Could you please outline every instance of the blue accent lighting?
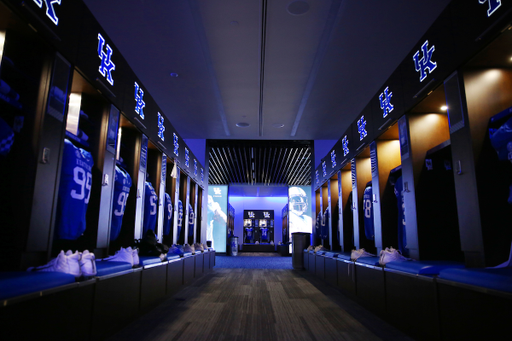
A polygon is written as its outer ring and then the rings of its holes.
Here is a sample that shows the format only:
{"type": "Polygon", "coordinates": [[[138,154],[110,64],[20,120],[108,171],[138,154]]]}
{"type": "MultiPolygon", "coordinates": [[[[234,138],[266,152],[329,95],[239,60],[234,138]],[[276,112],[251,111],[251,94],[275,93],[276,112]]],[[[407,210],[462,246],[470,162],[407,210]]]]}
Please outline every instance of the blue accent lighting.
{"type": "Polygon", "coordinates": [[[366,120],[364,119],[364,115],[357,121],[358,133],[359,131],[360,141],[361,141],[367,136],[366,125],[366,120]]]}
{"type": "Polygon", "coordinates": [[[479,0],[480,5],[481,4],[486,4],[484,3],[488,2],[488,6],[487,15],[489,18],[501,5],[501,0],[479,0]]]}
{"type": "Polygon", "coordinates": [[[346,135],[345,135],[342,140],[342,145],[344,156],[345,156],[349,153],[349,149],[348,144],[349,146],[349,141],[346,135]]]}
{"type": "Polygon", "coordinates": [[[165,141],[164,132],[165,132],[164,119],[163,115],[161,115],[158,111],[158,134],[159,138],[163,141],[165,141]]]}
{"type": "Polygon", "coordinates": [[[139,87],[138,83],[136,82],[134,83],[135,89],[135,99],[136,103],[135,112],[140,115],[142,119],[146,118],[144,117],[143,108],[145,107],[145,103],[143,99],[144,93],[143,89],[139,87]]]}
{"type": "Polygon", "coordinates": [[[107,80],[113,87],[114,81],[111,74],[115,69],[115,64],[111,60],[112,55],[113,51],[109,44],[106,44],[107,53],[104,52],[103,49],[105,45],[105,40],[99,32],[98,35],[98,41],[99,39],[98,48],[98,57],[102,60],[99,69],[100,74],[107,79],[107,80]]]}
{"type": "Polygon", "coordinates": [[[427,69],[429,74],[435,70],[437,66],[436,62],[431,61],[432,55],[435,50],[434,44],[429,50],[428,47],[428,41],[427,39],[423,45],[422,44],[421,50],[423,54],[423,58],[419,59],[419,55],[420,51],[418,51],[414,54],[413,58],[416,72],[420,72],[420,83],[427,77],[427,69]]]}
{"type": "Polygon", "coordinates": [[[179,156],[179,146],[178,137],[176,133],[173,133],[173,138],[174,150],[174,154],[177,156],[179,156]]]}
{"type": "Polygon", "coordinates": [[[390,101],[393,94],[392,92],[389,92],[389,87],[386,87],[384,91],[384,92],[379,95],[380,107],[383,111],[383,118],[385,118],[394,108],[390,101]]]}

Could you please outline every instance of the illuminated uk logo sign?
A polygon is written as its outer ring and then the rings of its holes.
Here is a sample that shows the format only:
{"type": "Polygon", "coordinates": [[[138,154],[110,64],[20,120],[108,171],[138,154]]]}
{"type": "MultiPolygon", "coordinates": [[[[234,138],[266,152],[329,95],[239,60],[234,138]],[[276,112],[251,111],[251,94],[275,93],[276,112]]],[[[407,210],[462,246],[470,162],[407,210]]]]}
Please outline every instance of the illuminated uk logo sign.
{"type": "Polygon", "coordinates": [[[49,19],[56,25],[58,25],[59,18],[57,17],[55,12],[54,5],[55,4],[61,5],[61,0],[34,0],[34,1],[40,9],[41,7],[42,9],[43,2],[45,3],[46,7],[46,14],[49,19]]]}
{"type": "Polygon", "coordinates": [[[319,173],[317,169],[315,172],[316,182],[316,184],[319,184],[319,173]]]}
{"type": "Polygon", "coordinates": [[[112,86],[114,83],[111,72],[115,70],[115,64],[111,60],[112,55],[113,51],[109,44],[106,44],[106,54],[103,50],[105,44],[105,40],[99,32],[98,37],[99,41],[98,46],[98,57],[102,60],[99,69],[100,74],[107,79],[107,80],[112,86]]]}
{"type": "Polygon", "coordinates": [[[361,141],[367,136],[366,125],[366,120],[364,119],[364,115],[357,121],[358,133],[359,131],[360,141],[361,141]]]}
{"type": "Polygon", "coordinates": [[[221,188],[215,187],[212,189],[214,190],[214,194],[217,195],[221,195],[222,193],[222,192],[221,188]]]}
{"type": "Polygon", "coordinates": [[[201,169],[201,182],[205,181],[204,180],[204,171],[202,167],[201,169]]]}
{"type": "Polygon", "coordinates": [[[174,154],[177,156],[179,156],[179,142],[178,137],[175,132],[174,134],[173,132],[173,138],[174,150],[174,154]]]}
{"type": "Polygon", "coordinates": [[[164,119],[163,115],[161,115],[158,111],[158,137],[163,141],[165,141],[164,132],[165,132],[164,119]]]}
{"type": "Polygon", "coordinates": [[[186,167],[189,167],[189,151],[186,147],[185,149],[185,163],[186,167]]]}
{"type": "Polygon", "coordinates": [[[335,168],[337,164],[336,163],[336,155],[335,150],[332,150],[331,153],[331,161],[333,170],[335,168]]]}
{"type": "Polygon", "coordinates": [[[394,108],[390,101],[393,94],[392,92],[389,92],[389,87],[386,87],[383,92],[379,95],[380,107],[383,111],[383,118],[385,118],[394,108]]]}
{"type": "Polygon", "coordinates": [[[486,4],[484,3],[488,2],[488,7],[487,14],[489,18],[501,5],[501,0],[479,0],[480,5],[481,4],[486,4]]]}
{"type": "Polygon", "coordinates": [[[326,176],[327,176],[326,166],[326,162],[324,160],[322,163],[322,170],[324,178],[326,176]]]}
{"type": "Polygon", "coordinates": [[[255,218],[255,213],[251,211],[249,212],[248,213],[249,218],[255,218]]]}
{"type": "Polygon", "coordinates": [[[420,72],[420,83],[427,77],[427,69],[430,75],[437,67],[437,63],[431,60],[433,52],[436,50],[434,45],[428,50],[428,41],[427,39],[423,45],[422,44],[421,50],[423,54],[423,58],[419,59],[419,55],[420,51],[416,52],[413,57],[416,72],[420,72]]]}
{"type": "Polygon", "coordinates": [[[269,219],[270,219],[270,213],[268,212],[263,212],[264,218],[269,219]]]}
{"type": "Polygon", "coordinates": [[[349,146],[349,141],[346,135],[345,135],[342,140],[342,143],[343,153],[345,157],[349,152],[349,149],[348,144],[349,146]]]}
{"type": "Polygon", "coordinates": [[[198,171],[197,161],[198,160],[194,159],[194,176],[197,176],[197,169],[198,171]]]}
{"type": "Polygon", "coordinates": [[[145,107],[145,103],[143,99],[144,93],[143,89],[139,87],[138,83],[136,82],[134,83],[135,87],[135,98],[136,104],[135,111],[142,119],[146,118],[144,116],[143,108],[145,107]]]}

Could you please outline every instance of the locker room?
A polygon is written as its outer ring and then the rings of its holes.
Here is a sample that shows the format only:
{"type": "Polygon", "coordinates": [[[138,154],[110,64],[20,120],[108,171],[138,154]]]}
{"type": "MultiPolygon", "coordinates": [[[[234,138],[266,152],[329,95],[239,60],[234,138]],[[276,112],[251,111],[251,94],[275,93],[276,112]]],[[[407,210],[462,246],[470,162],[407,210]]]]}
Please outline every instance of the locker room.
{"type": "MultiPolygon", "coordinates": [[[[411,41],[384,77],[351,83],[356,91],[368,86],[373,95],[351,94],[350,108],[343,107],[340,100],[319,104],[347,89],[314,86],[335,76],[343,74],[335,62],[342,35],[341,17],[361,4],[350,0],[316,1],[263,1],[253,4],[223,4],[222,26],[213,4],[198,0],[162,5],[172,7],[203,34],[197,35],[170,23],[155,40],[162,42],[169,27],[177,30],[167,44],[191,48],[167,57],[188,67],[180,74],[168,67],[166,81],[154,74],[145,86],[148,70],[137,61],[143,54],[130,52],[128,27],[105,19],[118,3],[107,4],[103,11],[98,1],[28,1],[0,0],[0,300],[0,339],[97,340],[131,338],[208,339],[386,339],[423,340],[486,339],[505,335],[512,315],[512,165],[512,71],[512,5],[502,1],[438,0],[411,41]],[[303,51],[309,63],[296,78],[282,77],[284,92],[276,92],[278,69],[298,67],[292,57],[284,64],[273,64],[269,53],[279,45],[272,25],[285,16],[289,20],[311,20],[318,37],[305,36],[303,51]],[[233,51],[221,52],[220,46],[236,44],[247,24],[242,18],[256,8],[262,23],[251,22],[249,37],[258,36],[258,79],[235,80],[225,66],[238,70],[233,51]],[[311,209],[307,230],[292,234],[295,207],[311,209]],[[218,218],[210,193],[217,185],[228,193],[224,217],[218,218]],[[300,91],[302,100],[295,103],[293,117],[281,124],[289,97],[277,98],[286,91],[300,91]],[[253,151],[252,168],[242,172],[235,167],[246,156],[239,151],[247,147],[253,151]],[[257,83],[259,99],[244,97],[245,83],[257,83]],[[299,205],[288,196],[293,186],[307,190],[299,205]],[[284,175],[272,180],[273,162],[281,167],[284,175]],[[265,201],[275,210],[249,206],[265,201]],[[217,155],[214,150],[225,147],[236,152],[217,155]],[[230,113],[246,106],[235,122],[230,113]],[[314,118],[327,111],[321,128],[314,118]],[[305,179],[293,174],[302,168],[308,171],[305,179]],[[213,79],[195,78],[201,71],[213,79]],[[257,192],[260,198],[252,200],[248,192],[257,192]],[[256,103],[260,113],[248,114],[256,103]],[[202,118],[216,115],[215,124],[202,118]],[[285,191],[282,203],[275,193],[285,191]],[[116,29],[128,31],[124,37],[116,29]]],[[[124,21],[136,20],[128,8],[144,9],[144,18],[163,19],[157,7],[142,1],[119,12],[124,21]]],[[[280,23],[286,43],[281,47],[293,55],[297,37],[285,30],[291,22],[280,23]]],[[[252,60],[246,50],[235,58],[252,60]]],[[[420,5],[407,4],[419,12],[420,5]]]]}

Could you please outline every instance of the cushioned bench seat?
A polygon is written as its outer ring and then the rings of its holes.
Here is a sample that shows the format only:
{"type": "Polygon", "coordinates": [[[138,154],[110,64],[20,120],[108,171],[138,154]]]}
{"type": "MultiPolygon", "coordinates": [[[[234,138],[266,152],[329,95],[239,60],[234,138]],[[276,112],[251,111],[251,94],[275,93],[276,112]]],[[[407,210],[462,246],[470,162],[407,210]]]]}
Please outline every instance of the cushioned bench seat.
{"type": "Polygon", "coordinates": [[[396,270],[412,274],[423,275],[438,275],[440,271],[445,269],[452,268],[464,268],[464,264],[456,262],[446,261],[393,261],[386,264],[384,268],[396,270]]]}
{"type": "Polygon", "coordinates": [[[95,276],[99,277],[108,275],[125,271],[133,269],[131,263],[124,262],[110,261],[96,261],[97,275],[95,276]]]}
{"type": "Polygon", "coordinates": [[[159,257],[147,256],[139,256],[139,265],[144,267],[145,266],[162,263],[162,261],[159,257]]]}
{"type": "Polygon", "coordinates": [[[180,259],[180,256],[175,254],[169,254],[171,253],[167,254],[167,260],[171,261],[172,260],[180,259]]]}
{"type": "Polygon", "coordinates": [[[322,256],[326,254],[326,251],[319,251],[315,253],[317,254],[315,255],[322,256]]]}
{"type": "Polygon", "coordinates": [[[61,286],[68,284],[75,283],[75,277],[72,275],[60,272],[0,272],[0,300],[3,300],[31,293],[45,290],[61,286]]]}
{"type": "Polygon", "coordinates": [[[356,260],[356,264],[362,264],[376,266],[380,266],[379,261],[380,258],[375,256],[376,257],[361,257],[356,260]]]}
{"type": "Polygon", "coordinates": [[[191,252],[185,252],[183,255],[183,257],[192,257],[193,256],[191,252]]]}
{"type": "Polygon", "coordinates": [[[439,278],[456,282],[472,285],[505,292],[512,293],[512,268],[488,269],[474,268],[470,269],[462,268],[451,268],[440,271],[439,278]]]}
{"type": "Polygon", "coordinates": [[[328,258],[337,258],[338,254],[339,253],[331,252],[326,252],[324,256],[328,258]]]}
{"type": "Polygon", "coordinates": [[[350,261],[351,259],[351,253],[345,252],[341,252],[343,253],[338,253],[337,258],[339,259],[346,260],[350,261]]]}

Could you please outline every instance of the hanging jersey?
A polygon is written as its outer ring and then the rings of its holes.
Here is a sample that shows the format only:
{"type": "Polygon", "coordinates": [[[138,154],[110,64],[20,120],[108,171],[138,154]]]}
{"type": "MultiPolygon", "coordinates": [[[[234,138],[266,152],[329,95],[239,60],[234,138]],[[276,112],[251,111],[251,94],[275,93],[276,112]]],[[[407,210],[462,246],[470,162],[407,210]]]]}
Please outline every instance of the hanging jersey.
{"type": "Polygon", "coordinates": [[[121,230],[122,224],[123,219],[127,201],[132,182],[130,175],[123,169],[116,165],[115,170],[114,193],[114,197],[112,217],[111,224],[110,236],[110,240],[113,241],[117,239],[121,230]]]}
{"type": "Polygon", "coordinates": [[[408,250],[406,249],[407,245],[406,238],[406,224],[404,212],[405,210],[405,206],[403,194],[403,185],[402,178],[400,175],[396,180],[394,191],[397,198],[398,214],[398,248],[404,256],[408,256],[408,250]]]}
{"type": "Polygon", "coordinates": [[[245,229],[246,231],[246,238],[249,242],[250,241],[253,239],[253,228],[251,227],[245,229]]]}
{"type": "Polygon", "coordinates": [[[152,230],[154,233],[156,224],[157,210],[158,198],[154,189],[150,182],[146,181],[145,184],[145,196],[144,209],[143,232],[143,236],[145,236],[148,230],[152,230]]]}
{"type": "Polygon", "coordinates": [[[260,229],[261,235],[261,239],[267,241],[268,241],[268,228],[262,228],[260,229]]]}
{"type": "Polygon", "coordinates": [[[178,212],[177,227],[178,239],[181,234],[183,219],[183,205],[181,200],[179,200],[178,203],[178,212]]]}
{"type": "Polygon", "coordinates": [[[172,204],[170,196],[168,193],[164,193],[165,201],[164,214],[163,235],[170,235],[172,216],[172,204]]]}
{"type": "Polygon", "coordinates": [[[191,204],[188,205],[189,217],[189,222],[188,233],[189,237],[193,237],[194,236],[195,220],[195,215],[191,204]]]}
{"type": "Polygon", "coordinates": [[[363,195],[363,208],[364,216],[363,220],[364,224],[365,235],[368,240],[374,240],[374,225],[373,212],[372,189],[372,182],[368,182],[364,190],[363,195]]]}
{"type": "Polygon", "coordinates": [[[321,229],[323,217],[322,216],[322,212],[319,212],[316,219],[315,228],[314,234],[315,238],[321,238],[321,229]]]}
{"type": "Polygon", "coordinates": [[[321,238],[325,240],[327,240],[329,237],[329,222],[330,216],[329,209],[326,209],[323,215],[321,222],[321,238]]]}
{"type": "Polygon", "coordinates": [[[81,148],[74,146],[69,140],[65,139],[60,182],[56,227],[56,237],[59,239],[75,240],[82,235],[86,228],[86,212],[90,197],[92,182],[92,167],[94,164],[92,156],[89,152],[81,148]]]}

